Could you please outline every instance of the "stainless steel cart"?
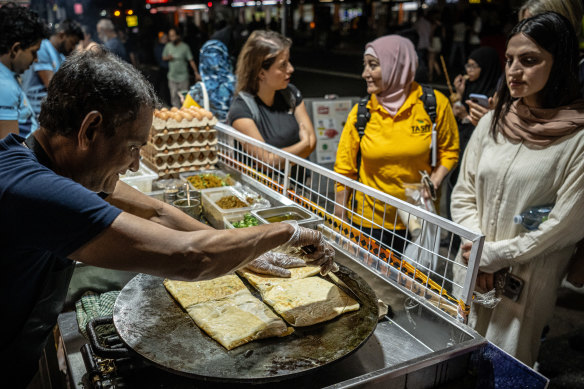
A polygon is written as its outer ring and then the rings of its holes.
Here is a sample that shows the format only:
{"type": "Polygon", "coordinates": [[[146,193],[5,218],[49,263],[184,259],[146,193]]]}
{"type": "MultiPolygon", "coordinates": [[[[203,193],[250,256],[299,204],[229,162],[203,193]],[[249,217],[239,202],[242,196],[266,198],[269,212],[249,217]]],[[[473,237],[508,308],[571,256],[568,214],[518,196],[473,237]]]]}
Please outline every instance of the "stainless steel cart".
{"type": "Polygon", "coordinates": [[[275,192],[281,203],[296,203],[325,221],[319,227],[334,244],[337,250],[348,253],[355,262],[378,274],[404,292],[416,295],[422,301],[449,314],[465,323],[473,293],[484,236],[406,202],[364,185],[306,160],[282,151],[239,133],[229,126],[217,123],[219,166],[223,169],[238,172],[242,180],[255,186],[275,192]],[[419,241],[406,237],[406,246],[410,246],[408,250],[397,249],[391,244],[401,238],[395,230],[388,229],[372,216],[356,212],[357,205],[336,202],[335,193],[338,185],[348,188],[354,193],[362,193],[363,202],[367,201],[379,214],[383,214],[386,223],[392,207],[398,210],[390,223],[395,225],[399,216],[407,227],[406,236],[411,236],[410,226],[416,225],[417,233],[427,235],[426,244],[421,245],[419,241]],[[454,260],[459,248],[454,243],[461,240],[473,243],[468,266],[454,260]],[[363,223],[381,231],[381,236],[377,239],[368,228],[362,228],[363,223]]]}
{"type": "MultiPolygon", "coordinates": [[[[259,192],[274,206],[298,205],[323,221],[318,226],[338,252],[336,260],[356,273],[370,285],[381,302],[389,307],[386,314],[382,314],[373,335],[357,351],[336,363],[324,367],[317,372],[277,383],[278,387],[335,388],[365,387],[370,388],[425,388],[446,385],[450,387],[476,387],[476,378],[469,381],[469,373],[482,350],[493,346],[482,337],[464,324],[472,297],[484,237],[441,217],[342,176],[320,166],[277,149],[246,136],[225,125],[218,124],[218,168],[231,174],[235,179],[259,192]],[[415,217],[422,232],[432,232],[431,244],[422,245],[406,237],[410,250],[398,250],[391,244],[383,244],[383,234],[397,238],[396,231],[385,228],[370,217],[368,221],[383,232],[380,239],[376,239],[369,230],[354,222],[355,218],[366,219],[366,215],[354,213],[354,205],[335,202],[335,189],[338,184],[364,194],[372,204],[385,212],[395,206],[408,226],[415,217]],[[468,266],[456,261],[457,249],[455,243],[457,239],[473,242],[468,266]],[[335,206],[340,216],[335,216],[335,206]]],[[[59,324],[72,387],[81,387],[82,378],[86,373],[78,347],[86,343],[77,330],[74,312],[60,315],[59,324]]],[[[173,388],[167,381],[168,377],[161,373],[150,378],[154,384],[158,379],[173,388]]],[[[272,382],[265,387],[274,387],[272,382]]],[[[227,387],[238,387],[235,383],[227,387]]]]}

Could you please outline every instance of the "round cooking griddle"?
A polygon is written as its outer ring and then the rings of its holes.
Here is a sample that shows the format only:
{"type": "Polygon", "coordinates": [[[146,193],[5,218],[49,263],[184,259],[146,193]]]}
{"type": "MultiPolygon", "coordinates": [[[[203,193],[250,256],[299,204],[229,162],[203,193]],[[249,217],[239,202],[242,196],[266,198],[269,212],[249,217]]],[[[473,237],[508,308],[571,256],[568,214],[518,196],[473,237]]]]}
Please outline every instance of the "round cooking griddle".
{"type": "Polygon", "coordinates": [[[132,279],[123,289],[116,301],[113,316],[115,327],[121,338],[129,348],[156,366],[173,373],[198,379],[223,382],[258,383],[282,380],[309,373],[323,366],[346,357],[363,345],[376,328],[378,317],[377,299],[374,292],[363,279],[346,267],[340,266],[340,271],[336,274],[357,296],[361,306],[358,311],[346,313],[332,320],[309,327],[296,327],[293,334],[285,337],[256,340],[229,351],[203,332],[165,289],[162,278],[141,274],[132,279]]]}

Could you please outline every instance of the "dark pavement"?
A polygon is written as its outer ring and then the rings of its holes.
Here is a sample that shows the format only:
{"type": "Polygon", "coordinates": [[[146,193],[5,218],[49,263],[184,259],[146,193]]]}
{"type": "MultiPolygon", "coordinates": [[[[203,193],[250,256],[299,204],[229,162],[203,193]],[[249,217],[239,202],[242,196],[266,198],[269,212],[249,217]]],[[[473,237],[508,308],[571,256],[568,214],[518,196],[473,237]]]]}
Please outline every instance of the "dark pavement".
{"type": "MultiPolygon", "coordinates": [[[[557,304],[552,321],[549,325],[550,329],[542,343],[537,370],[543,375],[550,379],[550,389],[584,389],[584,287],[578,290],[567,285],[563,285],[560,289],[557,304]]],[[[363,59],[362,53],[355,50],[328,52],[321,50],[293,47],[291,54],[291,61],[296,69],[291,82],[296,85],[302,93],[304,97],[321,98],[329,94],[335,94],[340,97],[355,96],[362,96],[366,94],[365,83],[361,77],[363,59]]],[[[441,82],[432,86],[448,95],[448,90],[445,82],[441,82]]]]}

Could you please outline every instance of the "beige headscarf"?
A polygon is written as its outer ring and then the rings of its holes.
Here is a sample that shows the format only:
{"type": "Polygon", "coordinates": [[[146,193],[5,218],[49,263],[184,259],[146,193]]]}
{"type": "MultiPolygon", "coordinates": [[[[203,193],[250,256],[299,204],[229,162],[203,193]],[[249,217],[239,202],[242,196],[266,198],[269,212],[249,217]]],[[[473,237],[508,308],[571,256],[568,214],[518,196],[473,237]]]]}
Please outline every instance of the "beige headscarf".
{"type": "Polygon", "coordinates": [[[577,131],[584,129],[584,100],[578,100],[569,105],[556,108],[548,109],[530,107],[524,104],[520,98],[517,101],[513,102],[508,113],[504,117],[502,126],[499,126],[499,131],[512,140],[519,141],[523,140],[534,145],[543,147],[547,146],[556,140],[577,131]]]}
{"type": "Polygon", "coordinates": [[[382,73],[383,92],[377,94],[377,98],[380,103],[388,112],[393,117],[405,101],[410,92],[411,84],[413,82],[418,64],[418,60],[414,46],[411,41],[403,37],[396,35],[388,35],[377,39],[371,42],[366,45],[366,54],[372,54],[368,49],[372,48],[380,64],[382,73]]]}

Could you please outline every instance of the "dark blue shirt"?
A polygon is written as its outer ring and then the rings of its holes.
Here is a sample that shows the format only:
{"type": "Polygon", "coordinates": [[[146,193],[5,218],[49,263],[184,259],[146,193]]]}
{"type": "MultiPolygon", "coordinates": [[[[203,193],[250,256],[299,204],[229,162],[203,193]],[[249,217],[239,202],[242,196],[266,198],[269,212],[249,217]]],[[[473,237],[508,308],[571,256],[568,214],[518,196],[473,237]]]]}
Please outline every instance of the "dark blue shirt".
{"type": "Polygon", "coordinates": [[[0,279],[0,311],[3,317],[0,335],[0,362],[6,371],[28,370],[38,359],[44,343],[49,335],[63,306],[73,264],[67,257],[106,229],[122,211],[106,202],[98,195],[70,179],[56,174],[47,165],[48,158],[36,154],[22,144],[23,138],[12,134],[0,141],[0,245],[2,252],[0,259],[1,272],[0,279]]]}

